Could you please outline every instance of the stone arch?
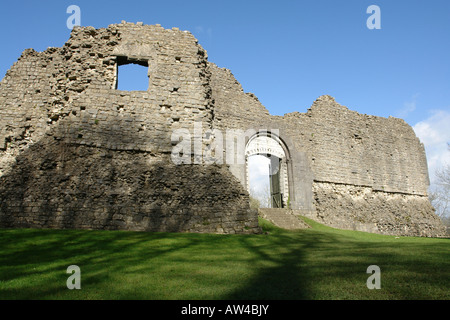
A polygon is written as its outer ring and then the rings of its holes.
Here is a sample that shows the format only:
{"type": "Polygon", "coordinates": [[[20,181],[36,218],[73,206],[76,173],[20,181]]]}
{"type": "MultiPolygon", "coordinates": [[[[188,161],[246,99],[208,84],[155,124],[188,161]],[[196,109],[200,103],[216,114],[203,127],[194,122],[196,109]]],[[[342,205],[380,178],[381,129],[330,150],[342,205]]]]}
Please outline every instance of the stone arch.
{"type": "Polygon", "coordinates": [[[270,161],[270,170],[269,175],[270,183],[271,203],[273,208],[289,208],[291,207],[290,203],[293,196],[292,183],[293,179],[292,175],[291,160],[291,156],[288,148],[285,142],[281,139],[277,133],[266,131],[258,131],[248,139],[245,148],[245,186],[250,194],[249,163],[248,158],[255,155],[261,155],[267,157],[270,161]]]}

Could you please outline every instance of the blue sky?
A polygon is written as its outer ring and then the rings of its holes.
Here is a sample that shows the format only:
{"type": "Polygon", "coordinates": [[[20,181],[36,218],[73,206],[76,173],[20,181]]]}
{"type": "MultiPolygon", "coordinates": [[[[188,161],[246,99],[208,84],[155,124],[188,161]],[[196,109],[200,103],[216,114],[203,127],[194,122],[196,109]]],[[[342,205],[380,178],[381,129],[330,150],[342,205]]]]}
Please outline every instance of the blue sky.
{"type": "Polygon", "coordinates": [[[450,0],[413,1],[353,0],[306,0],[256,1],[252,0],[228,1],[201,0],[143,1],[18,1],[2,2],[0,16],[0,36],[2,43],[0,54],[0,78],[27,47],[42,51],[51,46],[61,47],[71,35],[65,24],[70,15],[66,13],[67,6],[74,4],[81,8],[81,26],[105,27],[123,20],[148,24],[160,24],[166,28],[176,27],[192,32],[206,50],[211,62],[231,70],[246,92],[253,92],[272,114],[279,115],[295,111],[306,112],[316,98],[324,94],[332,95],[341,104],[361,113],[387,117],[391,115],[405,119],[413,127],[426,146],[431,171],[446,161],[450,164],[450,154],[445,145],[450,139],[450,0]],[[365,22],[371,15],[365,12],[370,5],[378,5],[381,11],[381,30],[369,30],[365,22]]]}

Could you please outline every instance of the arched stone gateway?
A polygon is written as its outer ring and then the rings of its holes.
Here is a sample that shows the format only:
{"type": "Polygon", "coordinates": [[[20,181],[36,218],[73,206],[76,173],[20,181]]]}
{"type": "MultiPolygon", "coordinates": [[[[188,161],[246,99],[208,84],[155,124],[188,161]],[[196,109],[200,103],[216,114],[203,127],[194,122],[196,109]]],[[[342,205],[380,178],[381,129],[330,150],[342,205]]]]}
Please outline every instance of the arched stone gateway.
{"type": "MultiPolygon", "coordinates": [[[[297,210],[297,214],[311,215],[315,210],[313,196],[313,175],[307,153],[295,146],[290,136],[282,130],[274,129],[246,129],[246,134],[245,143],[237,146],[236,153],[244,155],[240,158],[245,158],[245,162],[241,163],[237,162],[229,163],[229,169],[233,174],[241,183],[244,188],[249,192],[249,174],[248,161],[249,157],[256,155],[261,155],[270,159],[270,175],[271,197],[272,207],[279,208],[286,208],[297,210]]],[[[269,123],[265,124],[261,123],[259,128],[266,128],[271,127],[269,123]]],[[[234,151],[227,149],[226,153],[234,151]]]]}
{"type": "Polygon", "coordinates": [[[275,134],[264,132],[259,132],[250,138],[245,148],[246,170],[246,184],[248,192],[250,193],[249,163],[248,158],[255,155],[261,155],[267,157],[270,161],[269,165],[270,197],[271,198],[270,203],[272,208],[290,208],[290,201],[288,167],[288,163],[290,166],[290,156],[287,148],[281,140],[275,134]]]}

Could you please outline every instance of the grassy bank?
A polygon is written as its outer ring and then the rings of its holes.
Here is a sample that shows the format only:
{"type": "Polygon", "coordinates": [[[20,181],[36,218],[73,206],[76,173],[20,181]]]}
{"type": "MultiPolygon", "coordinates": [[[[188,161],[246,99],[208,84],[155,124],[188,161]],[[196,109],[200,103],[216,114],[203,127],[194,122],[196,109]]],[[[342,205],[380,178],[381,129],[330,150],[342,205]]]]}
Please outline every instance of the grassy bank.
{"type": "Polygon", "coordinates": [[[450,239],[439,239],[396,237],[332,229],[310,221],[313,227],[307,230],[289,231],[279,229],[261,219],[261,225],[268,234],[254,235],[235,235],[144,233],[117,231],[41,230],[32,229],[18,230],[0,230],[0,299],[449,299],[450,271],[450,239]],[[81,270],[81,290],[69,290],[66,286],[67,275],[66,270],[69,265],[78,265],[81,270]],[[366,271],[369,265],[378,265],[381,270],[381,289],[369,290],[365,284],[369,275],[366,271]]]}

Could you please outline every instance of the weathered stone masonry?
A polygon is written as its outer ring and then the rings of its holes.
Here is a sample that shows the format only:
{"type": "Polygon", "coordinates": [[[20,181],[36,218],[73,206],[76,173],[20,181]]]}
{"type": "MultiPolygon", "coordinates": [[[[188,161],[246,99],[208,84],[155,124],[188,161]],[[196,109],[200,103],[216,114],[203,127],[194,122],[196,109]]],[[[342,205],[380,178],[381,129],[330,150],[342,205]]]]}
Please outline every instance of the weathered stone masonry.
{"type": "Polygon", "coordinates": [[[0,83],[0,227],[82,228],[233,233],[253,233],[259,231],[256,211],[250,210],[245,168],[242,164],[202,164],[174,165],[169,158],[172,148],[171,135],[174,130],[184,128],[192,131],[195,123],[201,123],[203,129],[255,129],[277,129],[289,156],[288,162],[290,207],[297,212],[332,226],[387,234],[431,236],[443,236],[444,230],[427,197],[428,175],[424,148],[412,130],[403,120],[362,115],[348,109],[327,95],[317,99],[307,113],[294,113],[283,116],[272,116],[253,94],[245,93],[229,70],[219,68],[208,61],[206,52],[189,32],[139,24],[124,23],[101,29],[78,27],[73,30],[70,38],[62,48],[50,48],[43,52],[26,49],[0,83]],[[116,91],[118,65],[131,62],[148,66],[149,84],[147,91],[116,91]]]}

